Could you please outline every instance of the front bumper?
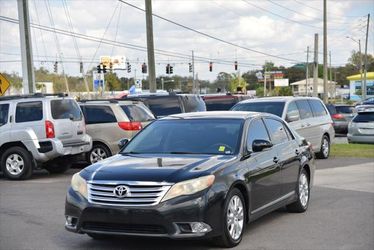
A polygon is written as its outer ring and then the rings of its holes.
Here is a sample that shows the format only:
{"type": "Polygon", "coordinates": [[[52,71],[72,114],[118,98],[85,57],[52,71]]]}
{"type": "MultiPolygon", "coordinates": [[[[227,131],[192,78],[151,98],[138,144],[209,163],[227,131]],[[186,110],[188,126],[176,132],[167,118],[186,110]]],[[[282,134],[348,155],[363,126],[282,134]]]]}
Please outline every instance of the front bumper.
{"type": "Polygon", "coordinates": [[[155,237],[180,238],[205,237],[213,237],[219,235],[222,230],[222,213],[221,209],[223,206],[222,202],[224,199],[213,198],[211,191],[199,193],[191,196],[181,197],[166,201],[154,206],[144,207],[124,207],[92,204],[79,194],[70,188],[69,189],[67,195],[65,207],[65,216],[69,216],[72,223],[66,223],[65,228],[69,231],[77,233],[92,233],[116,235],[145,236],[155,237]],[[203,223],[208,229],[204,232],[192,232],[191,227],[191,223],[203,223]]]}

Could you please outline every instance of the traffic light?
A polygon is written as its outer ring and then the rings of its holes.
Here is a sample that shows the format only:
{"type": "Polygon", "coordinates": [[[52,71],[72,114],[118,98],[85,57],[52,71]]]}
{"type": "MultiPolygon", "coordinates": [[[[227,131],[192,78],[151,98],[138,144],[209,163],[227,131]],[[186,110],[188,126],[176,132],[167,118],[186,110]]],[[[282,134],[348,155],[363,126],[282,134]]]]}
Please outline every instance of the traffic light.
{"type": "Polygon", "coordinates": [[[234,65],[235,71],[238,70],[238,62],[236,61],[235,60],[234,65]]]}
{"type": "Polygon", "coordinates": [[[107,73],[106,65],[104,63],[102,66],[102,70],[104,74],[107,73]]]}
{"type": "Polygon", "coordinates": [[[212,72],[213,67],[213,63],[211,62],[209,62],[209,71],[212,72]]]}
{"type": "Polygon", "coordinates": [[[166,74],[170,74],[170,64],[167,64],[166,69],[166,74]]]}
{"type": "Polygon", "coordinates": [[[101,73],[101,64],[100,64],[98,65],[97,66],[97,73],[101,73]]]}
{"type": "Polygon", "coordinates": [[[109,65],[110,71],[111,73],[113,69],[113,63],[111,61],[109,65]]]}
{"type": "Polygon", "coordinates": [[[172,73],[173,75],[173,66],[171,66],[169,67],[170,71],[169,69],[171,75],[172,73]]]}
{"type": "Polygon", "coordinates": [[[127,63],[127,72],[130,73],[131,73],[131,65],[128,61],[127,63]]]}
{"type": "Polygon", "coordinates": [[[58,63],[59,62],[55,61],[54,66],[54,73],[57,73],[58,71],[58,63]]]}
{"type": "Polygon", "coordinates": [[[146,63],[143,63],[142,66],[142,73],[145,74],[147,73],[147,67],[146,63]]]}
{"type": "Polygon", "coordinates": [[[189,72],[192,73],[192,63],[189,63],[189,72]]]}
{"type": "Polygon", "coordinates": [[[80,62],[80,73],[83,73],[83,62],[80,62]]]}

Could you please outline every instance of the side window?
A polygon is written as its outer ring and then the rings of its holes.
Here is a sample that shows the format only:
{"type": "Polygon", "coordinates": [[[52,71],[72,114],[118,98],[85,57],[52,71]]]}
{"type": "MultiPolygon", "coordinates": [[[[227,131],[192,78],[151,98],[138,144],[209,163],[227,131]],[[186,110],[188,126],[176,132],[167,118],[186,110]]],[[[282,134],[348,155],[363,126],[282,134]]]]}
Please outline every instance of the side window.
{"type": "Polygon", "coordinates": [[[51,100],[51,111],[53,119],[57,120],[60,119],[71,119],[75,121],[79,121],[82,120],[82,116],[80,107],[78,105],[74,100],[70,99],[59,99],[57,100],[51,100]]]}
{"type": "Polygon", "coordinates": [[[116,118],[110,107],[106,106],[96,106],[86,105],[85,108],[86,123],[88,124],[107,123],[112,123],[117,122],[116,118]]]}
{"type": "Polygon", "coordinates": [[[121,105],[121,107],[126,114],[130,121],[144,122],[147,121],[153,120],[155,119],[153,115],[148,111],[148,112],[143,108],[141,106],[133,105],[121,105]]]}
{"type": "Polygon", "coordinates": [[[274,145],[275,144],[280,144],[280,143],[288,141],[289,139],[285,131],[285,129],[282,122],[270,118],[266,118],[265,121],[266,127],[267,127],[270,134],[271,139],[274,145]]]}
{"type": "Polygon", "coordinates": [[[175,97],[168,97],[150,98],[148,101],[149,107],[152,112],[157,116],[165,116],[173,114],[178,114],[182,112],[180,105],[180,101],[178,97],[174,96],[175,97]]]}
{"type": "Polygon", "coordinates": [[[7,123],[8,121],[9,104],[0,104],[0,126],[1,126],[7,123]]]}
{"type": "Polygon", "coordinates": [[[322,103],[320,102],[322,101],[316,100],[308,100],[309,103],[312,109],[313,114],[315,117],[324,116],[327,114],[327,113],[322,103]]]}
{"type": "Polygon", "coordinates": [[[313,115],[313,114],[309,104],[307,100],[297,100],[296,103],[298,107],[301,119],[306,119],[314,116],[313,115]]]}
{"type": "Polygon", "coordinates": [[[290,122],[292,121],[296,121],[300,119],[300,115],[299,110],[295,102],[293,101],[291,102],[290,102],[287,109],[287,113],[286,120],[290,122]]]}
{"type": "Polygon", "coordinates": [[[250,124],[247,137],[247,148],[250,150],[252,147],[253,141],[257,139],[270,140],[269,137],[268,133],[262,120],[260,119],[255,119],[257,120],[253,120],[250,124]]]}
{"type": "Polygon", "coordinates": [[[37,101],[33,102],[26,102],[18,103],[16,109],[16,123],[29,122],[34,121],[38,121],[43,119],[43,111],[42,102],[40,101],[37,101]]]}

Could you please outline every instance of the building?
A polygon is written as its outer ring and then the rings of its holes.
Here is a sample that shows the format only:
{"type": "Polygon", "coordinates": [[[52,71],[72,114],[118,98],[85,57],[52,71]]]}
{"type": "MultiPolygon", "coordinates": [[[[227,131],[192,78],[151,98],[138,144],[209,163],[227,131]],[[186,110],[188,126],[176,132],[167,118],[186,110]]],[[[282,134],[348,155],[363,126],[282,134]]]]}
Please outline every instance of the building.
{"type": "MultiPolygon", "coordinates": [[[[290,85],[295,96],[311,96],[313,93],[313,78],[308,78],[307,80],[305,79],[296,82],[290,83],[290,85]]],[[[336,82],[334,81],[328,81],[328,96],[330,97],[334,97],[337,95],[335,94],[336,88],[336,82]]],[[[324,92],[323,84],[323,80],[322,78],[318,78],[318,95],[321,96],[324,92]]]]}
{"type": "MultiPolygon", "coordinates": [[[[357,75],[353,75],[346,77],[348,78],[346,79],[350,81],[350,100],[359,101],[361,100],[361,74],[355,74],[357,75]]],[[[366,88],[367,86],[366,92],[366,96],[369,97],[374,97],[374,72],[367,72],[366,77],[367,75],[366,88]]],[[[364,74],[362,74],[362,79],[364,76],[364,74]]]]}

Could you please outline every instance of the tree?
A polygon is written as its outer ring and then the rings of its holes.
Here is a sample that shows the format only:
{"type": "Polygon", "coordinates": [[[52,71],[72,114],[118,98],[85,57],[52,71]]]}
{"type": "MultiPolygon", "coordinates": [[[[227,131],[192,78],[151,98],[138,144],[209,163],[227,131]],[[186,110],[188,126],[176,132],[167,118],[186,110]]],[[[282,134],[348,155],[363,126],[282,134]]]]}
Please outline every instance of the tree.
{"type": "Polygon", "coordinates": [[[229,88],[231,93],[235,93],[238,92],[238,88],[241,88],[243,93],[244,91],[245,93],[247,83],[241,76],[240,78],[234,74],[232,74],[232,78],[230,82],[229,88]]]}
{"type": "Polygon", "coordinates": [[[293,94],[291,87],[287,86],[288,87],[275,87],[273,91],[273,95],[278,96],[292,96],[293,94]]]}
{"type": "Polygon", "coordinates": [[[121,90],[121,83],[116,73],[110,73],[110,72],[105,75],[105,81],[106,89],[110,91],[116,91],[121,90]]]}
{"type": "Polygon", "coordinates": [[[230,90],[230,85],[232,78],[233,78],[231,74],[224,72],[220,72],[217,76],[216,80],[214,81],[214,85],[216,88],[220,88],[222,91],[222,92],[230,90]]]}
{"type": "Polygon", "coordinates": [[[242,75],[242,77],[247,83],[246,89],[249,90],[254,90],[258,87],[258,79],[256,75],[256,71],[248,71],[242,75]]]}
{"type": "MultiPolygon", "coordinates": [[[[362,56],[363,69],[364,71],[365,55],[366,54],[362,53],[360,55],[360,52],[353,50],[349,59],[348,60],[349,63],[355,66],[355,67],[358,71],[360,69],[360,65],[361,57],[362,56]]],[[[368,67],[368,71],[374,70],[374,59],[373,55],[369,54],[367,56],[368,67]]]]}

